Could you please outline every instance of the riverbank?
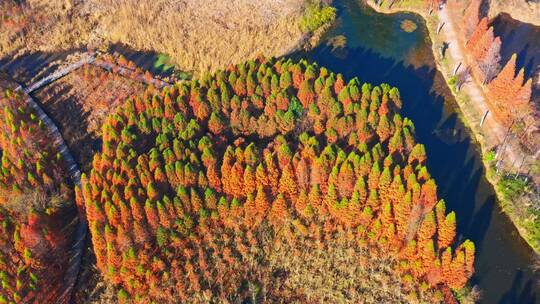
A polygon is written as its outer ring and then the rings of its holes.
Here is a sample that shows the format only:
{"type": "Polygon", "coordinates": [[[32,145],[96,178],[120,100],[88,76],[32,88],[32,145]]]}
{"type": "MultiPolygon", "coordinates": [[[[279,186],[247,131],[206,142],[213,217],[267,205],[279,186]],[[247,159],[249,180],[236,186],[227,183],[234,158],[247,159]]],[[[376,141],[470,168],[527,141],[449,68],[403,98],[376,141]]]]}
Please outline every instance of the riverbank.
{"type": "MultiPolygon", "coordinates": [[[[461,119],[470,131],[482,156],[482,160],[486,169],[486,177],[493,186],[501,208],[514,224],[523,238],[536,253],[540,253],[540,230],[537,223],[538,214],[531,205],[526,202],[523,196],[519,198],[509,195],[507,188],[514,180],[506,179],[507,173],[502,171],[497,172],[495,166],[493,148],[505,140],[505,129],[493,117],[486,119],[482,128],[481,123],[487,108],[482,87],[473,81],[464,84],[459,91],[456,85],[455,71],[460,62],[465,64],[465,59],[450,18],[446,12],[440,13],[435,8],[430,14],[423,5],[423,1],[410,0],[397,3],[390,7],[383,1],[379,6],[372,0],[363,1],[378,13],[389,14],[404,12],[410,12],[420,15],[424,20],[430,36],[432,50],[436,66],[441,73],[455,98],[457,105],[456,109],[461,119]],[[446,56],[441,56],[440,47],[444,42],[448,42],[446,56]],[[446,24],[439,28],[443,21],[446,24]]],[[[505,156],[511,159],[509,163],[513,164],[519,164],[522,154],[514,151],[515,145],[508,145],[505,156]]]]}

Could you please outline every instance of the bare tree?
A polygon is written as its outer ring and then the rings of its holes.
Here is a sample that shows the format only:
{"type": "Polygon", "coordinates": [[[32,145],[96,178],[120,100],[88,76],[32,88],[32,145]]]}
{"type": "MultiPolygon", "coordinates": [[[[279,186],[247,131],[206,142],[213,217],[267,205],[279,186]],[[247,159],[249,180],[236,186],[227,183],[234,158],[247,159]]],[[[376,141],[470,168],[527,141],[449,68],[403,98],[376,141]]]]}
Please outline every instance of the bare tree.
{"type": "Polygon", "coordinates": [[[491,81],[497,74],[501,68],[501,57],[500,53],[501,45],[501,41],[499,37],[495,38],[488,51],[485,57],[480,61],[478,65],[480,69],[484,75],[484,82],[487,83],[491,81]]]}

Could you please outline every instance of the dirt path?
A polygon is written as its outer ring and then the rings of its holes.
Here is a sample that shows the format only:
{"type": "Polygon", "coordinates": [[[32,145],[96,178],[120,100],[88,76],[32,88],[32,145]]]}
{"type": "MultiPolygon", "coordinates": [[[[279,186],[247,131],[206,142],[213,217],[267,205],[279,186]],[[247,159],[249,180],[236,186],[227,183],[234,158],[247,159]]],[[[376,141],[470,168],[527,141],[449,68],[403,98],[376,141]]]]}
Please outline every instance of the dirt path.
{"type": "MultiPolygon", "coordinates": [[[[482,126],[480,126],[483,117],[489,108],[485,94],[484,88],[470,76],[466,83],[461,85],[459,95],[464,98],[457,98],[460,109],[466,123],[475,134],[477,139],[485,150],[496,149],[497,153],[498,166],[503,167],[511,171],[519,171],[527,174],[528,162],[540,158],[540,151],[534,155],[530,155],[524,152],[517,137],[511,133],[507,136],[508,128],[501,124],[490,111],[482,126]]],[[[467,67],[465,47],[461,42],[459,30],[455,23],[462,19],[454,16],[452,10],[445,5],[442,9],[433,11],[437,15],[439,24],[443,24],[439,33],[435,33],[436,29],[432,28],[431,35],[432,43],[443,42],[449,43],[444,58],[437,60],[437,66],[448,81],[454,71],[463,72],[467,67]],[[448,62],[443,64],[444,59],[448,62]]],[[[424,17],[427,23],[432,16],[422,9],[416,9],[411,7],[389,8],[383,8],[371,0],[365,0],[369,5],[380,13],[394,13],[402,11],[414,12],[424,17]]],[[[433,48],[434,55],[439,51],[433,48]]]]}
{"type": "MultiPolygon", "coordinates": [[[[440,22],[444,24],[440,33],[445,41],[449,43],[447,54],[450,58],[450,62],[454,62],[456,66],[461,63],[458,71],[467,68],[467,61],[463,47],[460,42],[459,38],[459,34],[449,10],[445,5],[438,13],[440,22]]],[[[468,121],[472,124],[480,124],[482,118],[489,109],[483,88],[471,77],[469,81],[462,85],[461,89],[470,100],[466,105],[473,109],[464,109],[464,112],[474,112],[474,117],[468,121]]],[[[484,122],[480,130],[485,139],[489,147],[494,147],[502,144],[505,140],[507,128],[497,121],[493,114],[489,113],[484,122]]],[[[506,141],[505,147],[499,152],[504,154],[503,158],[507,165],[514,167],[518,166],[524,155],[518,143],[514,139],[509,137],[506,141]]]]}
{"type": "Polygon", "coordinates": [[[172,84],[156,78],[155,77],[149,78],[142,75],[135,75],[135,70],[129,68],[116,65],[100,60],[96,60],[91,62],[94,66],[100,67],[108,71],[112,71],[121,75],[127,78],[144,83],[148,85],[152,85],[157,88],[160,89],[168,86],[172,86],[172,84]]]}
{"type": "Polygon", "coordinates": [[[81,53],[80,55],[81,59],[64,67],[24,88],[25,93],[29,94],[47,85],[52,83],[60,78],[65,76],[86,64],[91,64],[104,69],[108,71],[112,71],[128,78],[144,83],[148,85],[152,85],[159,89],[168,86],[172,86],[172,84],[157,78],[153,77],[148,78],[143,75],[135,75],[136,71],[133,69],[116,65],[102,60],[96,59],[95,55],[90,53],[81,53]]]}
{"type": "MultiPolygon", "coordinates": [[[[62,136],[61,132],[53,121],[45,112],[42,108],[29,94],[65,76],[86,64],[91,64],[110,71],[112,70],[125,77],[131,78],[149,85],[151,84],[158,88],[172,85],[154,77],[149,79],[140,75],[133,77],[133,72],[134,71],[105,62],[96,59],[94,55],[89,53],[82,53],[79,60],[64,67],[24,88],[20,85],[15,89],[22,93],[25,97],[26,102],[49,129],[49,136],[54,139],[54,144],[68,165],[68,174],[75,187],[81,187],[81,172],[62,136]]],[[[64,287],[63,292],[58,298],[56,303],[70,303],[74,288],[77,281],[81,266],[82,258],[84,254],[85,242],[88,228],[84,211],[79,209],[78,212],[78,218],[74,220],[78,221],[73,242],[71,249],[72,254],[64,278],[64,287]]]]}

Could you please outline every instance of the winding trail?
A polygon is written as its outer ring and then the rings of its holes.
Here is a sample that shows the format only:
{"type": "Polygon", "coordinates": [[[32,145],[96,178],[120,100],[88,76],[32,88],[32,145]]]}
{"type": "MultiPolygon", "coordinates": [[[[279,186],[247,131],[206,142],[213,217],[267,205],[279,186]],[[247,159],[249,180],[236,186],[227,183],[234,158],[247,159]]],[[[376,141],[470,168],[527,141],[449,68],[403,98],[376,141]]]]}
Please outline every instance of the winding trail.
{"type": "MultiPolygon", "coordinates": [[[[69,177],[76,188],[81,186],[81,171],[64,140],[57,126],[41,107],[30,95],[30,93],[44,86],[53,82],[86,64],[92,63],[95,59],[93,55],[84,54],[82,59],[59,70],[24,88],[20,84],[15,90],[21,92],[24,96],[24,100],[32,109],[49,130],[48,134],[67,164],[69,177]]],[[[81,208],[78,208],[78,217],[73,221],[78,221],[71,249],[71,255],[68,266],[64,276],[64,287],[63,292],[58,298],[56,303],[70,303],[72,295],[80,270],[88,228],[86,218],[84,212],[81,208]]]]}
{"type": "Polygon", "coordinates": [[[136,70],[126,67],[121,66],[98,59],[97,59],[95,55],[87,52],[81,54],[81,59],[64,67],[24,88],[25,93],[29,94],[65,76],[86,64],[90,64],[104,69],[108,71],[120,74],[122,76],[150,85],[154,85],[155,87],[160,89],[164,87],[172,86],[173,84],[154,77],[146,77],[142,75],[136,74],[136,70]]]}
{"type": "MultiPolygon", "coordinates": [[[[46,113],[39,103],[34,100],[29,94],[41,88],[54,82],[86,64],[90,64],[121,75],[125,77],[151,85],[160,88],[172,86],[172,84],[156,78],[137,74],[135,70],[97,59],[93,53],[82,53],[80,59],[25,87],[19,84],[14,89],[23,95],[24,100],[49,130],[48,134],[59,152],[67,164],[69,177],[75,187],[81,187],[81,172],[65,141],[64,140],[60,131],[52,119],[46,113]]],[[[84,211],[78,206],[78,217],[72,221],[77,221],[75,233],[71,247],[71,255],[68,266],[65,272],[63,283],[64,287],[62,292],[57,299],[56,303],[63,304],[70,303],[79,274],[84,253],[86,237],[88,232],[88,227],[84,211]]]]}
{"type": "Polygon", "coordinates": [[[30,85],[25,88],[24,91],[25,93],[29,94],[44,86],[49,84],[53,82],[75,70],[81,67],[85,64],[89,64],[95,61],[96,59],[94,56],[88,53],[83,53],[82,58],[78,61],[67,66],[53,73],[30,85]]]}

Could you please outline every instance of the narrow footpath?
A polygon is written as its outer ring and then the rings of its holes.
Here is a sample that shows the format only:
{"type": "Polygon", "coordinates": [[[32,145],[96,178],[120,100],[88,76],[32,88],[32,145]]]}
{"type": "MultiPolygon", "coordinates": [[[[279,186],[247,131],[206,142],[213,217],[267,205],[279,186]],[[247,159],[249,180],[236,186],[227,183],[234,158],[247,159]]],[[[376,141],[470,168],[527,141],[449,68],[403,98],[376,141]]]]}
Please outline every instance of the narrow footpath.
{"type": "MultiPolygon", "coordinates": [[[[76,283],[81,265],[82,257],[84,253],[85,242],[87,233],[87,224],[84,212],[78,208],[78,218],[74,219],[78,221],[71,249],[71,256],[69,262],[68,268],[65,273],[64,280],[64,287],[63,292],[58,298],[57,303],[69,303],[76,283]]],[[[53,138],[53,143],[66,162],[68,167],[68,173],[71,180],[75,187],[80,187],[81,183],[81,172],[78,166],[68,148],[58,128],[50,118],[39,105],[38,103],[34,101],[30,95],[20,85],[15,89],[25,95],[25,102],[29,105],[39,118],[48,128],[50,138],[53,138]]]]}

